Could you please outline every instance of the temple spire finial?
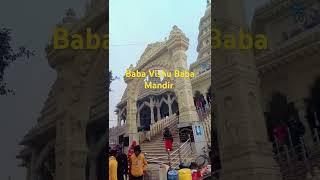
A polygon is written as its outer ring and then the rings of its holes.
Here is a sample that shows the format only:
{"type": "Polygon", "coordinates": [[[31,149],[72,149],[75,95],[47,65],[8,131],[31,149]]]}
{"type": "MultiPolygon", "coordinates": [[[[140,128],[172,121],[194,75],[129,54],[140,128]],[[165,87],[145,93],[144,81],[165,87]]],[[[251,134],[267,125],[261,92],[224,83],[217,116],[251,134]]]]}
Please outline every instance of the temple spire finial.
{"type": "Polygon", "coordinates": [[[207,7],[211,5],[211,1],[209,0],[207,0],[207,7]]]}

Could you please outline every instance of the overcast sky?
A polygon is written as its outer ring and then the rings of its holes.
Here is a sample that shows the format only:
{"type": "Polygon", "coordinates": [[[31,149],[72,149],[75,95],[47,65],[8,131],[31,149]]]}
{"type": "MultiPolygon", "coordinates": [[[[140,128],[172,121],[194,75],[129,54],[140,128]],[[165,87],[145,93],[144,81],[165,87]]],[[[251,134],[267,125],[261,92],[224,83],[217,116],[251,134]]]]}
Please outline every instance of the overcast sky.
{"type": "MultiPolygon", "coordinates": [[[[29,129],[35,125],[37,118],[49,91],[55,79],[56,74],[48,65],[44,52],[44,48],[55,25],[60,22],[67,8],[71,7],[75,9],[78,14],[83,14],[84,0],[57,0],[53,1],[47,0],[30,0],[26,1],[16,0],[2,0],[0,7],[0,27],[5,27],[12,28],[13,32],[14,45],[24,45],[36,51],[36,56],[27,61],[23,61],[15,63],[6,71],[5,79],[9,86],[17,91],[15,96],[0,96],[0,118],[1,122],[0,131],[0,141],[2,144],[0,151],[0,180],[6,180],[10,175],[12,180],[21,180],[25,179],[25,169],[17,167],[18,162],[15,157],[21,148],[18,144],[29,129]]],[[[196,50],[199,22],[206,8],[206,0],[135,0],[111,0],[110,5],[110,41],[111,45],[110,50],[110,68],[114,71],[116,75],[122,77],[125,69],[130,63],[135,64],[148,43],[161,40],[168,36],[173,25],[178,25],[186,34],[190,41],[190,46],[187,53],[189,63],[195,61],[197,56],[196,50]],[[140,45],[130,46],[117,46],[132,43],[137,43],[140,45]]],[[[120,80],[113,83],[110,101],[111,109],[118,102],[125,87],[124,82],[120,80]]],[[[251,0],[252,2],[248,3],[248,15],[256,5],[253,2],[264,2],[261,0],[251,0]]],[[[110,119],[114,120],[116,116],[111,116],[110,119]]]]}

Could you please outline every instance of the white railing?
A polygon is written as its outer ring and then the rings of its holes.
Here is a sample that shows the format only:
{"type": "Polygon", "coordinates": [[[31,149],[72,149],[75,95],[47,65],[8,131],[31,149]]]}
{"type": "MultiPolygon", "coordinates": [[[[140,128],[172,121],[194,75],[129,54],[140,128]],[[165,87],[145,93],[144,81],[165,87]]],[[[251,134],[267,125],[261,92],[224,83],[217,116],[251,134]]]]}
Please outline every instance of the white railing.
{"type": "Polygon", "coordinates": [[[274,151],[274,158],[277,162],[280,167],[281,174],[283,180],[289,180],[293,178],[291,177],[295,177],[298,179],[305,179],[306,176],[308,179],[319,178],[319,171],[320,171],[318,167],[320,155],[320,149],[319,138],[317,130],[315,130],[315,136],[316,142],[312,145],[306,145],[302,137],[300,137],[299,142],[292,143],[291,135],[289,132],[289,144],[283,143],[281,144],[275,137],[275,141],[273,143],[274,151]]]}
{"type": "Polygon", "coordinates": [[[110,128],[109,129],[109,137],[116,136],[121,135],[119,134],[124,134],[126,132],[127,128],[127,124],[125,124],[121,126],[117,126],[110,128]]]}
{"type": "Polygon", "coordinates": [[[205,133],[206,139],[208,142],[211,142],[211,106],[209,103],[209,107],[208,107],[204,109],[198,109],[197,112],[198,116],[200,121],[203,122],[204,129],[205,133]]]}
{"type": "Polygon", "coordinates": [[[146,155],[148,162],[154,162],[156,163],[163,162],[164,159],[168,159],[169,165],[171,167],[174,169],[177,169],[181,163],[188,159],[189,158],[191,158],[192,152],[191,140],[190,138],[185,142],[177,149],[171,153],[168,153],[168,155],[158,157],[154,158],[148,158],[146,155]]]}
{"type": "Polygon", "coordinates": [[[152,138],[156,135],[157,135],[162,132],[165,127],[172,127],[172,126],[177,124],[178,123],[178,119],[176,115],[176,114],[173,115],[167,118],[163,119],[159,121],[158,121],[150,126],[150,138],[152,138]]]}
{"type": "Polygon", "coordinates": [[[146,138],[145,136],[147,136],[151,139],[148,140],[150,140],[155,136],[161,134],[165,127],[171,127],[177,124],[178,123],[178,119],[176,115],[176,114],[173,115],[167,118],[162,119],[151,125],[150,126],[150,131],[146,132],[139,132],[139,140],[141,144],[146,138]]]}
{"type": "Polygon", "coordinates": [[[211,114],[209,114],[207,118],[203,121],[204,130],[206,138],[207,141],[210,142],[211,142],[211,114]]]}
{"type": "Polygon", "coordinates": [[[189,138],[186,142],[181,145],[177,150],[170,154],[170,156],[169,156],[171,161],[170,163],[172,168],[175,169],[177,169],[181,163],[188,159],[186,158],[191,158],[192,156],[192,152],[191,139],[189,138]]]}

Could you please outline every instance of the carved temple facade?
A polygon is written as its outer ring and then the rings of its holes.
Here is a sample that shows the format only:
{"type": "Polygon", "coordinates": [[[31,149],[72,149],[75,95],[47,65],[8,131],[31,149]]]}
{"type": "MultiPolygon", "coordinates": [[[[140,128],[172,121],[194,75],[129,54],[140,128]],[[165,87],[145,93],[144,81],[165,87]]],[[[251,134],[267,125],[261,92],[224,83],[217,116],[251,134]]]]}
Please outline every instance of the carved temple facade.
{"type": "Polygon", "coordinates": [[[319,31],[320,26],[319,2],[314,0],[304,0],[300,1],[280,0],[269,2],[256,10],[252,22],[252,28],[248,27],[245,15],[246,4],[244,0],[235,1],[229,0],[216,0],[213,5],[215,22],[212,27],[219,29],[222,34],[237,34],[239,27],[254,34],[265,34],[268,39],[268,50],[250,50],[246,51],[234,49],[215,49],[213,58],[214,74],[213,78],[214,106],[217,125],[213,128],[217,130],[221,164],[220,179],[236,180],[277,179],[284,179],[292,177],[299,179],[307,179],[306,173],[301,176],[296,176],[285,171],[296,165],[293,163],[279,166],[273,153],[276,148],[273,131],[281,122],[290,127],[292,122],[301,122],[305,128],[305,133],[300,137],[292,131],[290,135],[294,140],[302,137],[311,153],[314,153],[313,144],[317,134],[315,128],[320,106],[314,102],[319,91],[314,90],[319,86],[320,67],[319,56],[319,31]]]}
{"type": "Polygon", "coordinates": [[[118,103],[116,111],[117,115],[117,127],[110,129],[109,143],[114,144],[123,143],[121,137],[130,137],[130,142],[134,139],[141,142],[137,135],[133,138],[132,134],[138,134],[137,129],[145,128],[149,130],[150,126],[163,119],[179,113],[179,118],[188,122],[197,121],[201,118],[200,113],[206,111],[210,111],[210,106],[212,99],[211,92],[211,5],[209,2],[204,15],[200,20],[197,51],[198,55],[197,60],[188,67],[187,60],[185,52],[188,48],[188,39],[180,29],[176,26],[173,27],[168,38],[164,41],[149,44],[135,66],[131,65],[128,70],[134,71],[138,70],[144,72],[151,70],[158,70],[167,72],[177,70],[187,70],[195,73],[195,77],[191,78],[178,78],[166,77],[160,78],[152,77],[147,77],[145,80],[153,82],[162,82],[167,81],[174,84],[176,88],[170,89],[147,89],[143,86],[144,80],[138,80],[131,78],[125,78],[127,85],[120,102],[118,103]],[[129,107],[131,113],[129,118],[129,107]],[[120,131],[115,129],[122,129],[120,131]]]}
{"type": "MultiPolygon", "coordinates": [[[[108,58],[107,51],[103,49],[93,50],[78,50],[68,49],[58,50],[53,48],[52,42],[50,42],[46,49],[47,56],[50,67],[56,71],[57,77],[51,88],[50,92],[35,126],[25,135],[20,143],[24,147],[19,153],[18,158],[22,160],[22,164],[26,169],[26,179],[29,180],[99,180],[106,179],[106,172],[107,160],[106,158],[108,135],[106,131],[108,124],[106,108],[107,107],[106,86],[106,79],[107,71],[106,67],[108,58]]],[[[86,14],[82,17],[77,17],[72,9],[69,9],[62,21],[56,26],[68,30],[69,34],[80,34],[86,37],[86,29],[89,28],[94,32],[102,36],[108,33],[107,11],[108,9],[106,1],[102,0],[91,0],[86,6],[86,14]]]]}
{"type": "MultiPolygon", "coordinates": [[[[269,43],[269,50],[255,52],[255,59],[258,70],[261,83],[261,94],[263,111],[267,114],[271,112],[270,103],[275,100],[273,94],[278,93],[285,97],[289,106],[296,112],[300,120],[306,128],[305,137],[306,142],[310,144],[312,141],[312,135],[314,135],[314,130],[313,123],[307,119],[308,107],[308,101],[311,97],[310,91],[315,85],[317,79],[320,75],[319,51],[320,9],[320,5],[318,1],[308,0],[303,0],[296,4],[292,1],[282,1],[269,3],[265,6],[258,9],[254,15],[252,28],[255,33],[263,33],[267,35],[269,43]],[[302,10],[301,15],[294,9],[299,9],[298,6],[302,10]]],[[[271,120],[267,120],[269,126],[271,120]]]]}

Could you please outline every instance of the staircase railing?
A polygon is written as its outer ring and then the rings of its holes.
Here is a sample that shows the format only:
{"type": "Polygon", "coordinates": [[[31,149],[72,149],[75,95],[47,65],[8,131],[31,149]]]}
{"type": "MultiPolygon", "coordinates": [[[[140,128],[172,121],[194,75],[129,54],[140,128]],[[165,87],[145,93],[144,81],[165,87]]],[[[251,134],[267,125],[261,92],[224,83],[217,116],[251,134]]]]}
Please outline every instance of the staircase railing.
{"type": "Polygon", "coordinates": [[[170,158],[172,162],[170,163],[172,168],[177,169],[182,162],[186,160],[186,159],[191,157],[193,151],[192,150],[191,140],[190,138],[185,142],[175,151],[170,154],[170,158]]]}
{"type": "Polygon", "coordinates": [[[309,172],[310,174],[311,166],[310,162],[308,158],[307,152],[303,143],[304,142],[302,142],[297,145],[293,147],[289,148],[288,147],[287,145],[280,146],[277,153],[274,157],[274,158],[278,163],[280,167],[280,169],[282,173],[282,178],[285,180],[289,179],[293,177],[304,179],[305,175],[306,176],[309,172]]]}
{"type": "Polygon", "coordinates": [[[208,118],[209,115],[211,115],[211,104],[208,104],[210,105],[206,107],[201,109],[197,109],[196,111],[198,115],[199,119],[200,120],[202,121],[208,118]]]}
{"type": "Polygon", "coordinates": [[[117,136],[117,135],[125,133],[126,130],[128,126],[129,125],[125,124],[121,126],[117,126],[110,128],[109,129],[109,136],[117,136]]]}
{"type": "Polygon", "coordinates": [[[151,162],[163,162],[164,159],[168,159],[169,165],[172,168],[177,169],[182,162],[191,157],[192,153],[191,139],[189,138],[188,140],[181,145],[176,150],[171,153],[168,153],[168,155],[152,158],[147,157],[147,153],[146,156],[148,161],[151,162]]]}
{"type": "Polygon", "coordinates": [[[274,146],[276,150],[274,158],[279,164],[282,175],[282,180],[288,180],[294,178],[299,179],[303,179],[307,178],[311,179],[316,177],[320,177],[319,170],[319,158],[320,150],[315,146],[320,146],[317,142],[314,147],[307,147],[304,143],[303,139],[304,138],[300,137],[300,142],[294,146],[290,142],[290,146],[286,145],[281,145],[276,141],[274,142],[274,146]]]}
{"type": "Polygon", "coordinates": [[[159,121],[158,121],[150,126],[150,138],[152,138],[156,135],[157,135],[162,132],[165,127],[170,127],[178,123],[178,119],[176,115],[177,114],[173,114],[173,115],[167,118],[163,119],[159,121]]]}
{"type": "Polygon", "coordinates": [[[197,113],[200,121],[203,122],[205,134],[206,138],[208,142],[211,142],[211,104],[208,104],[210,105],[206,108],[201,109],[197,109],[197,113]]]}

